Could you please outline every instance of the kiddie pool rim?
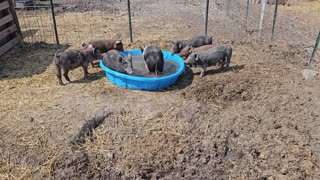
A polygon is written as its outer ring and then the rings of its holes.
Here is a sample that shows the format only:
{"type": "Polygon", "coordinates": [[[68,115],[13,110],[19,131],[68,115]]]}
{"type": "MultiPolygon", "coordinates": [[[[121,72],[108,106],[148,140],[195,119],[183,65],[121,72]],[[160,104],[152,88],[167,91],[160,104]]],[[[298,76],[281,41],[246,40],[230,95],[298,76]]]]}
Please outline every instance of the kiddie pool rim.
{"type": "MultiPolygon", "coordinates": [[[[184,72],[185,66],[183,59],[179,56],[175,54],[173,55],[172,56],[170,52],[163,50],[162,50],[164,57],[165,61],[167,59],[173,60],[179,64],[179,68],[176,73],[166,76],[158,78],[150,77],[143,77],[133,76],[126,74],[120,73],[110,69],[105,66],[102,59],[100,61],[100,67],[105,71],[106,75],[110,82],[121,87],[126,88],[139,90],[156,90],[162,89],[167,87],[175,83],[179,76],[184,72]],[[109,76],[115,76],[128,81],[132,82],[143,83],[144,85],[140,88],[135,85],[133,85],[134,87],[126,85],[125,87],[122,83],[122,85],[120,85],[110,79],[109,76]],[[158,88],[154,88],[155,85],[150,83],[159,83],[158,88]],[[146,88],[146,83],[150,84],[150,89],[146,88]]],[[[133,50],[127,50],[120,53],[126,56],[127,56],[130,51],[131,56],[132,55],[141,55],[141,50],[139,49],[135,49],[133,50]]]]}

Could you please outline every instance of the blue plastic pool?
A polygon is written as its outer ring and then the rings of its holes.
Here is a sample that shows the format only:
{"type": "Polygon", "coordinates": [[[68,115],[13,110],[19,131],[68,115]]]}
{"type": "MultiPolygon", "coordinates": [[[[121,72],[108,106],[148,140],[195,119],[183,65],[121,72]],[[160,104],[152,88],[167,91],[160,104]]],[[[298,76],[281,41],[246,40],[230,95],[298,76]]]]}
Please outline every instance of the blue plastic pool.
{"type": "MultiPolygon", "coordinates": [[[[177,71],[173,74],[166,76],[155,78],[157,77],[141,77],[129,75],[117,72],[112,70],[108,68],[104,65],[102,60],[100,60],[100,67],[104,70],[109,81],[114,84],[123,88],[126,88],[138,90],[144,90],[153,91],[166,88],[167,87],[175,83],[179,76],[184,72],[185,66],[185,65],[181,57],[175,54],[173,55],[172,56],[170,52],[162,50],[163,53],[165,61],[170,58],[171,61],[175,61],[178,64],[177,71]]],[[[130,52],[133,56],[136,55],[141,55],[141,53],[140,49],[136,49],[138,50],[130,50],[122,52],[122,54],[126,55],[130,52]]]]}

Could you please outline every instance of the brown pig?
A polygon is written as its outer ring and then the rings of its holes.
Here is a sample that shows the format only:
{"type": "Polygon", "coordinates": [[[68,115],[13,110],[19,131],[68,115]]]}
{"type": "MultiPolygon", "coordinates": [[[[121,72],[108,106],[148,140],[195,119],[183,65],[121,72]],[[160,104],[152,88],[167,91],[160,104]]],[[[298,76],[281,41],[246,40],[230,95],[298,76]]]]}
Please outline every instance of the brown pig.
{"type": "Polygon", "coordinates": [[[191,53],[195,52],[199,52],[207,50],[214,47],[215,46],[211,44],[209,45],[205,45],[198,47],[195,48],[191,46],[189,44],[184,48],[183,48],[179,54],[179,56],[183,58],[183,59],[187,59],[187,58],[191,53]]]}
{"type": "MultiPolygon", "coordinates": [[[[103,53],[109,52],[107,51],[113,50],[124,51],[122,40],[123,39],[110,39],[106,40],[94,40],[86,42],[83,42],[82,45],[83,48],[96,48],[100,51],[101,55],[103,53]]],[[[92,60],[91,63],[92,67],[94,67],[92,60]]],[[[99,58],[102,59],[102,56],[99,58]]]]}

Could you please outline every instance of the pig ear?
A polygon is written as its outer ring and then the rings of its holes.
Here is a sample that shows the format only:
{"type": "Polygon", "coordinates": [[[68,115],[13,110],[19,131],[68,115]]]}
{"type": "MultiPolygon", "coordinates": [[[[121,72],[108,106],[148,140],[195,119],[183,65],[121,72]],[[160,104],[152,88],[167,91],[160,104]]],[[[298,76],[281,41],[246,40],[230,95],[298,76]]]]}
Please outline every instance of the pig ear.
{"type": "Polygon", "coordinates": [[[190,46],[189,51],[189,53],[193,53],[192,52],[194,48],[195,47],[190,46]]]}
{"type": "Polygon", "coordinates": [[[132,60],[132,56],[130,52],[128,55],[129,61],[131,65],[131,68],[133,68],[132,60]]]}
{"type": "Polygon", "coordinates": [[[198,54],[195,54],[194,57],[195,61],[198,61],[199,59],[198,54]]]}
{"type": "Polygon", "coordinates": [[[55,57],[58,58],[60,57],[60,53],[55,53],[55,57]]]}
{"type": "Polygon", "coordinates": [[[95,55],[99,54],[99,50],[96,48],[93,49],[93,54],[95,55]]]}
{"type": "Polygon", "coordinates": [[[132,62],[132,57],[131,53],[128,53],[128,57],[130,61],[131,60],[132,62]]]}
{"type": "Polygon", "coordinates": [[[94,48],[93,44],[86,44],[85,47],[90,48],[94,48]]]}
{"type": "Polygon", "coordinates": [[[140,45],[139,48],[141,51],[141,53],[143,53],[143,49],[144,50],[140,45]]]}
{"type": "Polygon", "coordinates": [[[116,41],[116,44],[118,44],[122,43],[122,39],[120,39],[116,41]]]}
{"type": "Polygon", "coordinates": [[[121,56],[119,56],[118,59],[118,60],[121,64],[123,60],[121,56]]]}
{"type": "Polygon", "coordinates": [[[179,45],[178,45],[181,50],[182,46],[179,42],[179,45]]]}

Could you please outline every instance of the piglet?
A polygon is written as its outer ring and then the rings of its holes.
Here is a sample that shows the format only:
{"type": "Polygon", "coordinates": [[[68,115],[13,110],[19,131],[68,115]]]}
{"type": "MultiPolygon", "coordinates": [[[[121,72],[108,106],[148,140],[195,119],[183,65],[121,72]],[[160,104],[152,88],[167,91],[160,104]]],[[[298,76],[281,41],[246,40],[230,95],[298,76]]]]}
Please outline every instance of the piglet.
{"type": "Polygon", "coordinates": [[[120,52],[116,50],[110,50],[104,55],[103,60],[104,65],[109,68],[115,71],[122,73],[129,74],[133,74],[132,59],[132,57],[130,53],[127,58],[124,55],[120,54],[120,52]]]}
{"type": "Polygon", "coordinates": [[[193,47],[199,47],[203,45],[205,45],[212,44],[213,40],[212,36],[204,35],[197,35],[199,36],[194,36],[190,39],[184,40],[180,40],[173,42],[172,43],[171,53],[172,55],[178,53],[180,53],[182,49],[188,45],[188,44],[192,46],[193,47]]]}
{"type": "MultiPolygon", "coordinates": [[[[117,50],[121,52],[122,51],[124,51],[122,40],[123,39],[108,39],[106,40],[92,40],[87,42],[83,42],[82,45],[83,48],[97,48],[100,52],[101,53],[105,53],[111,50],[117,50]]],[[[94,67],[93,62],[91,62],[92,67],[94,67]]],[[[102,58],[101,56],[100,60],[102,58]]]]}
{"type": "Polygon", "coordinates": [[[185,48],[183,48],[179,54],[179,56],[185,59],[193,52],[199,52],[207,50],[214,47],[215,46],[211,44],[209,45],[205,45],[198,47],[194,48],[196,47],[192,47],[189,43],[185,48]]]}
{"type": "Polygon", "coordinates": [[[154,73],[155,73],[156,77],[159,73],[162,73],[164,68],[164,57],[162,52],[160,48],[154,45],[149,45],[151,46],[146,46],[144,49],[140,47],[141,52],[147,68],[149,72],[154,73]]]}
{"type": "Polygon", "coordinates": [[[187,59],[187,60],[184,61],[186,65],[187,64],[191,65],[193,64],[200,65],[201,67],[201,72],[200,77],[203,77],[207,67],[214,65],[220,64],[222,69],[224,68],[224,64],[228,65],[226,66],[228,67],[230,63],[232,54],[232,47],[228,45],[223,45],[212,48],[211,48],[205,51],[199,52],[191,53],[187,59]]]}
{"type": "Polygon", "coordinates": [[[94,48],[84,48],[86,49],[76,50],[69,50],[61,53],[55,54],[53,61],[53,63],[55,67],[55,72],[61,86],[63,84],[61,76],[61,70],[62,68],[64,72],[63,75],[67,81],[71,83],[70,79],[68,76],[68,72],[81,66],[83,66],[82,67],[84,71],[84,78],[86,78],[89,73],[88,72],[88,64],[95,59],[99,58],[101,55],[98,49],[94,48]]]}

